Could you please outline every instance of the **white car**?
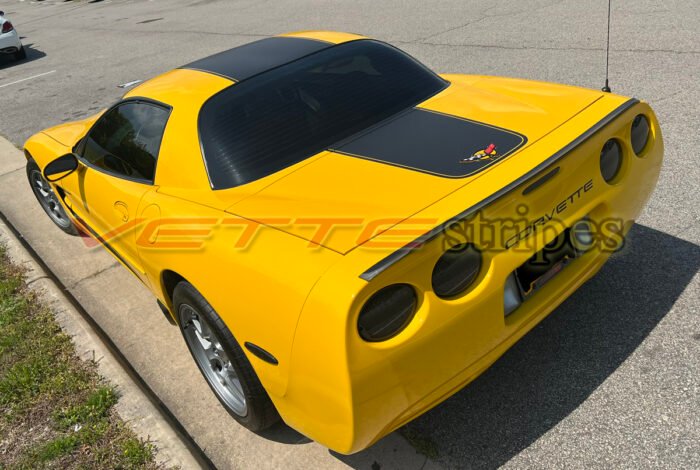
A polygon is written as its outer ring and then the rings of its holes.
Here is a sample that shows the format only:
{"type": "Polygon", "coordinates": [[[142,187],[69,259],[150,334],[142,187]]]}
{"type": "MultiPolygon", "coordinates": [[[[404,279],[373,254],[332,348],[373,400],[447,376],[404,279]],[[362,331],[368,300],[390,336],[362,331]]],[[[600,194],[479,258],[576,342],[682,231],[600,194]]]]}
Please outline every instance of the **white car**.
{"type": "Polygon", "coordinates": [[[26,52],[20,40],[19,36],[12,23],[4,17],[4,12],[0,11],[0,54],[11,54],[15,60],[21,60],[26,58],[26,52]]]}

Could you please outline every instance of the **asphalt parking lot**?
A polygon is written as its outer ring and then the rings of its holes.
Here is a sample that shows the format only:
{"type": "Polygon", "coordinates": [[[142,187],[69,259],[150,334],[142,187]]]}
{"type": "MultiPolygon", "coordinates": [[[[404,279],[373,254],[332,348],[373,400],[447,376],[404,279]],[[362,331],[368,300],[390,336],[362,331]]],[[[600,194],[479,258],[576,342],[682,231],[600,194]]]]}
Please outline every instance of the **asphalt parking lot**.
{"type": "MultiPolygon", "coordinates": [[[[700,468],[700,213],[698,149],[700,145],[700,14],[695,0],[641,2],[613,2],[609,81],[614,92],[647,100],[656,111],[664,133],[666,156],[658,187],[630,235],[626,249],[476,381],[444,403],[407,426],[414,446],[433,455],[429,462],[396,434],[360,455],[348,457],[328,453],[315,444],[273,435],[267,438],[276,444],[259,448],[285,456],[258,454],[253,462],[243,445],[227,442],[235,421],[217,420],[213,431],[204,421],[219,405],[212,399],[198,399],[188,407],[201,407],[197,416],[173,394],[166,397],[183,415],[183,423],[218,467],[303,467],[293,461],[312,454],[314,466],[401,467],[407,462],[457,468],[645,467],[700,468]]],[[[607,2],[570,0],[476,1],[452,0],[326,1],[185,0],[66,2],[7,2],[2,6],[22,36],[29,58],[17,64],[0,57],[0,134],[20,147],[28,136],[48,126],[88,116],[116,101],[124,91],[117,85],[150,77],[215,52],[281,32],[310,29],[329,29],[360,33],[391,42],[440,72],[514,76],[600,89],[604,81],[607,2]]],[[[16,171],[0,172],[0,209],[8,216],[14,195],[10,186],[22,177],[16,171]]],[[[135,367],[164,391],[168,380],[153,362],[142,358],[135,367]]],[[[160,331],[178,345],[173,351],[187,354],[176,333],[162,320],[149,299],[154,320],[151,335],[160,331]]],[[[68,285],[76,288],[83,279],[57,256],[68,285]]],[[[57,230],[47,234],[22,233],[30,241],[62,236],[57,230]]],[[[28,214],[14,208],[16,226],[29,227],[28,214]]],[[[190,374],[189,356],[173,363],[190,374]]],[[[100,269],[115,271],[114,263],[106,257],[100,269]]],[[[106,319],[106,330],[119,327],[116,319],[106,319]]],[[[243,442],[265,441],[265,437],[247,436],[243,442]]],[[[142,339],[124,338],[125,348],[142,339]]],[[[199,382],[191,390],[209,390],[199,382]]],[[[128,279],[123,272],[113,279],[128,279]]]]}

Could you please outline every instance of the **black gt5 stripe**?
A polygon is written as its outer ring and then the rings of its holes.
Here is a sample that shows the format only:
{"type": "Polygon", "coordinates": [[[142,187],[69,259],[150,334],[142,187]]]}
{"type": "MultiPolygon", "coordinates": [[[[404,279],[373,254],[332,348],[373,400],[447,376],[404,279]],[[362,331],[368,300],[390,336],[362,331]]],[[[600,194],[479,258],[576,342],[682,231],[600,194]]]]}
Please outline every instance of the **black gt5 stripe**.
{"type": "Polygon", "coordinates": [[[179,68],[198,70],[222,76],[235,81],[241,81],[263,72],[296,60],[310,54],[335,45],[324,41],[294,37],[273,37],[260,40],[218,53],[183,66],[179,68]]]}
{"type": "Polygon", "coordinates": [[[468,217],[529,180],[547,168],[567,155],[587,139],[599,131],[609,123],[639,102],[637,99],[632,98],[621,105],[603,118],[593,126],[563,148],[528,172],[474,205],[460,213],[389,255],[358,276],[368,282],[415,250],[436,237],[451,225],[468,217]]]}
{"type": "Polygon", "coordinates": [[[525,144],[527,140],[522,134],[458,117],[420,108],[413,108],[389,120],[332,149],[335,152],[390,164],[449,178],[460,178],[475,174],[509,155],[525,144]]]}

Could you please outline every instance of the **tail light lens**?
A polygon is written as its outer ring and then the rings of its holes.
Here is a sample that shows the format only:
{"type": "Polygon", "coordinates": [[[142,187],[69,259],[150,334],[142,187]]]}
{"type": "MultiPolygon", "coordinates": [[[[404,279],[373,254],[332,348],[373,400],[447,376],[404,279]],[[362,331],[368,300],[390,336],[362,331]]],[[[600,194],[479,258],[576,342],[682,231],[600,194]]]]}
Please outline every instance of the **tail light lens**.
{"type": "Polygon", "coordinates": [[[381,289],[371,296],[362,308],[358,320],[358,332],[362,339],[369,342],[378,342],[387,340],[399,334],[411,321],[415,313],[418,302],[417,296],[414,288],[407,284],[393,284],[381,289]]]}
{"type": "Polygon", "coordinates": [[[482,258],[481,254],[473,244],[463,244],[454,247],[447,251],[438,259],[433,270],[432,277],[432,287],[437,296],[443,298],[447,298],[455,296],[465,291],[474,281],[477,277],[481,268],[482,258]]]}
{"type": "Polygon", "coordinates": [[[11,22],[7,21],[2,25],[1,33],[7,33],[13,30],[14,28],[11,22]]]}
{"type": "Polygon", "coordinates": [[[601,151],[600,158],[600,170],[603,177],[606,182],[611,183],[620,171],[622,164],[622,149],[619,143],[615,139],[611,139],[606,142],[601,151]]]}
{"type": "Polygon", "coordinates": [[[647,144],[650,133],[650,125],[646,116],[640,114],[635,117],[631,126],[631,143],[634,151],[637,156],[640,156],[647,144]]]}

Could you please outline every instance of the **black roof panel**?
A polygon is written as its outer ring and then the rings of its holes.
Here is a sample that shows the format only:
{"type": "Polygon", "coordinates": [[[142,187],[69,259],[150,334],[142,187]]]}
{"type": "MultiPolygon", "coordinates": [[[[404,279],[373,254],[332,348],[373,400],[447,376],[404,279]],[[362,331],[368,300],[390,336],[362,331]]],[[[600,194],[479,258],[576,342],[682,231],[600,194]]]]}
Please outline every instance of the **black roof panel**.
{"type": "Polygon", "coordinates": [[[258,74],[334,45],[334,44],[318,40],[294,37],[272,37],[260,40],[218,53],[183,66],[179,68],[198,70],[226,77],[236,81],[241,81],[258,74]]]}

